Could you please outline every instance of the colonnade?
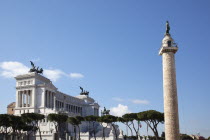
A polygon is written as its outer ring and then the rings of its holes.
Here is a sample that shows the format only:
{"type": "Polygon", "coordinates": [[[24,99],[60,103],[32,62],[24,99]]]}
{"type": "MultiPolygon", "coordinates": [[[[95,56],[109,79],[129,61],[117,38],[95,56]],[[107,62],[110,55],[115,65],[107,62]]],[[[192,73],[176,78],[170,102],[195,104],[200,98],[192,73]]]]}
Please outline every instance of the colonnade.
{"type": "Polygon", "coordinates": [[[65,110],[69,112],[78,113],[82,113],[82,107],[69,104],[66,104],[66,106],[65,110]]]}
{"type": "Polygon", "coordinates": [[[32,99],[32,97],[31,94],[32,96],[31,92],[32,94],[31,90],[24,90],[22,91],[18,91],[18,107],[31,107],[32,99]]]}
{"type": "Polygon", "coordinates": [[[54,100],[55,93],[47,90],[45,92],[45,107],[50,108],[56,108],[54,107],[55,103],[55,98],[54,100]]]}
{"type": "Polygon", "coordinates": [[[82,114],[82,107],[74,105],[73,105],[66,103],[56,100],[55,105],[56,109],[59,109],[57,110],[62,109],[66,111],[74,113],[78,113],[82,114]]]}
{"type": "Polygon", "coordinates": [[[95,116],[99,116],[99,109],[95,108],[94,109],[94,114],[95,116]]]}

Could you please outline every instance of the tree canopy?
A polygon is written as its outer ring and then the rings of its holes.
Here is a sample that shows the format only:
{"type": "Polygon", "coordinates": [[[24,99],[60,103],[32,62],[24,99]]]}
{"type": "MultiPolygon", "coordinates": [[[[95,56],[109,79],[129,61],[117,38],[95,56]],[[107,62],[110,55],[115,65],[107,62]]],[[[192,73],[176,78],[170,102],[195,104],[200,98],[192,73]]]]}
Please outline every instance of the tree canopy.
{"type": "Polygon", "coordinates": [[[157,127],[159,123],[164,123],[164,113],[159,112],[154,110],[147,110],[149,111],[144,111],[137,114],[139,120],[144,121],[150,128],[153,132],[156,138],[157,140],[159,136],[158,132],[157,127]]]}
{"type": "Polygon", "coordinates": [[[65,125],[67,121],[68,117],[66,114],[61,113],[57,114],[56,113],[52,113],[48,115],[47,118],[49,121],[54,123],[56,131],[59,135],[60,138],[64,137],[64,132],[66,129],[66,125],[65,125]]]}
{"type": "Polygon", "coordinates": [[[137,139],[139,136],[140,138],[140,131],[139,133],[140,127],[140,121],[142,121],[138,118],[137,113],[127,113],[126,115],[125,113],[122,117],[124,120],[121,119],[121,122],[124,121],[128,122],[125,124],[129,127],[130,131],[131,129],[131,134],[133,135],[133,133],[130,126],[131,125],[132,125],[134,130],[136,134],[137,139]],[[137,129],[134,123],[134,121],[137,121],[137,129]],[[129,121],[130,123],[129,125],[128,123],[129,121]]]}
{"type": "Polygon", "coordinates": [[[45,116],[41,114],[35,113],[23,113],[25,114],[21,114],[21,116],[24,122],[28,123],[28,125],[32,125],[34,133],[35,131],[36,133],[37,128],[39,130],[40,140],[42,140],[42,138],[40,128],[38,124],[38,120],[39,121],[45,118],[45,116]]]}

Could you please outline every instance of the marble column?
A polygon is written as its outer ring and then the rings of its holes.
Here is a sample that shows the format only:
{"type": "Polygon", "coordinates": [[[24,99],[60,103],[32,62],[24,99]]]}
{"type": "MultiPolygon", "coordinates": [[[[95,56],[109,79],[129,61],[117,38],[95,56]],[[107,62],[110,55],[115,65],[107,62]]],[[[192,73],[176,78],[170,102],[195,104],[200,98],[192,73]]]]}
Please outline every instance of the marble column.
{"type": "Polygon", "coordinates": [[[22,108],[23,106],[23,96],[22,98],[23,94],[22,96],[22,91],[20,91],[20,103],[22,108]]]}
{"type": "Polygon", "coordinates": [[[45,107],[47,107],[47,89],[45,92],[45,107]]]}
{"type": "Polygon", "coordinates": [[[49,108],[51,108],[51,91],[49,91],[49,101],[48,99],[49,103],[49,108]]]}
{"type": "Polygon", "coordinates": [[[54,111],[56,108],[56,101],[55,92],[53,98],[54,96],[54,111]]]}
{"type": "Polygon", "coordinates": [[[53,104],[52,106],[53,102],[53,94],[54,93],[50,92],[50,108],[53,108],[53,104]]]}
{"type": "Polygon", "coordinates": [[[22,96],[22,107],[24,107],[24,92],[23,90],[21,94],[22,96]]]}
{"type": "Polygon", "coordinates": [[[30,98],[30,90],[28,90],[28,107],[30,107],[30,101],[31,103],[30,98]]]}
{"type": "Polygon", "coordinates": [[[36,109],[37,105],[36,103],[37,103],[36,99],[37,101],[36,94],[37,96],[36,92],[36,88],[35,87],[32,91],[31,89],[32,102],[32,107],[35,107],[36,109]]]}
{"type": "Polygon", "coordinates": [[[19,91],[19,104],[21,108],[22,106],[22,100],[21,95],[21,91],[19,91]]]}
{"type": "Polygon", "coordinates": [[[48,101],[49,99],[49,91],[47,89],[46,95],[47,99],[46,97],[46,106],[48,109],[49,105],[48,101]]]}
{"type": "Polygon", "coordinates": [[[54,93],[52,91],[52,110],[54,107],[54,93]]]}
{"type": "Polygon", "coordinates": [[[18,103],[17,101],[18,105],[17,103],[18,106],[16,107],[20,107],[20,91],[18,91],[18,103]]]}
{"type": "Polygon", "coordinates": [[[31,107],[32,103],[32,102],[31,89],[30,91],[29,89],[29,98],[30,104],[29,102],[29,107],[31,107]]]}
{"type": "Polygon", "coordinates": [[[25,91],[26,99],[26,107],[28,107],[28,90],[25,91]]]}
{"type": "Polygon", "coordinates": [[[48,108],[50,108],[50,91],[48,91],[48,108]]]}

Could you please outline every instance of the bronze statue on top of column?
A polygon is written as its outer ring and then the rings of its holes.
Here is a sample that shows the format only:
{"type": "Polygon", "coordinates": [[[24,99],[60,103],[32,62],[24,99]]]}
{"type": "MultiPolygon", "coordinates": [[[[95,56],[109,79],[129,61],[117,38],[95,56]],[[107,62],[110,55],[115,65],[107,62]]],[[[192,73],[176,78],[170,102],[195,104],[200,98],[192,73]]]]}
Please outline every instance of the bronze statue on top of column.
{"type": "Polygon", "coordinates": [[[166,30],[165,35],[170,35],[169,30],[170,32],[170,26],[168,21],[166,21],[166,30]]]}

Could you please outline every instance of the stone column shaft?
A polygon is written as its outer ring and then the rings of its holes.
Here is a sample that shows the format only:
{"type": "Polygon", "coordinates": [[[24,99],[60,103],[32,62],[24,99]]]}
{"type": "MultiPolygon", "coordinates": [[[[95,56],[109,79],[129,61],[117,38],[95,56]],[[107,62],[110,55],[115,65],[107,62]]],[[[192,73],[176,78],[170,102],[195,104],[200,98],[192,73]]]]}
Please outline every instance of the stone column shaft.
{"type": "Polygon", "coordinates": [[[22,107],[22,91],[19,92],[20,98],[20,107],[22,107]]]}
{"type": "Polygon", "coordinates": [[[163,78],[164,96],[164,106],[165,124],[165,130],[166,140],[179,140],[179,127],[178,108],[177,90],[176,79],[175,60],[173,52],[166,52],[162,54],[163,60],[163,78]]]}
{"type": "Polygon", "coordinates": [[[48,91],[48,108],[50,108],[50,91],[48,91]]]}
{"type": "Polygon", "coordinates": [[[32,90],[31,91],[32,103],[32,107],[36,108],[36,88],[35,88],[32,90]]]}
{"type": "Polygon", "coordinates": [[[16,107],[20,107],[20,91],[18,91],[18,105],[17,103],[18,106],[16,107]]]}
{"type": "Polygon", "coordinates": [[[30,104],[29,102],[29,107],[31,107],[32,99],[31,94],[31,90],[29,90],[29,98],[30,104]]]}
{"type": "Polygon", "coordinates": [[[47,107],[47,89],[45,92],[45,107],[47,107]]]}
{"type": "Polygon", "coordinates": [[[53,94],[54,93],[50,92],[50,108],[53,108],[52,104],[53,102],[53,94]]]}
{"type": "Polygon", "coordinates": [[[56,101],[55,92],[54,95],[54,110],[56,110],[56,101]]]}
{"type": "Polygon", "coordinates": [[[22,107],[24,107],[24,91],[22,91],[21,95],[22,93],[22,107]]]}
{"type": "Polygon", "coordinates": [[[28,107],[28,90],[25,91],[26,99],[26,107],[28,107]]]}

